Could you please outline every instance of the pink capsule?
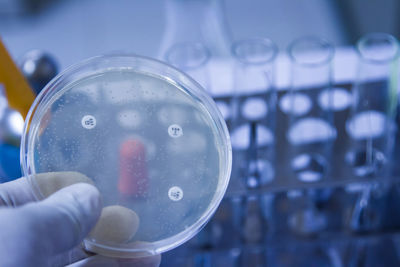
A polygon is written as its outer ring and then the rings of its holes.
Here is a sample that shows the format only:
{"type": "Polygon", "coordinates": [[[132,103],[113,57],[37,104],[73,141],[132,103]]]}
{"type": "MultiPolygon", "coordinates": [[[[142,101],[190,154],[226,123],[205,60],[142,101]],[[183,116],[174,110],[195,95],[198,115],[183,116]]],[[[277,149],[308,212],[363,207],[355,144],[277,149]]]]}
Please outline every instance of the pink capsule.
{"type": "Polygon", "coordinates": [[[143,196],[147,192],[148,184],[148,176],[146,154],[145,147],[142,142],[137,139],[128,139],[121,144],[120,149],[119,167],[120,173],[118,183],[118,189],[121,194],[127,196],[131,196],[138,197],[143,196]]]}

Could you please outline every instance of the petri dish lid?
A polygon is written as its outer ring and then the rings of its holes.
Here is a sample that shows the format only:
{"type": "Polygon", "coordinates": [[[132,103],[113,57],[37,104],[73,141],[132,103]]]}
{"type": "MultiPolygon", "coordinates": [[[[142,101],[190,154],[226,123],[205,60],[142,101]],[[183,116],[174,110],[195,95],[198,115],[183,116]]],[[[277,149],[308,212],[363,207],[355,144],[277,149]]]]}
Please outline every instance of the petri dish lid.
{"type": "Polygon", "coordinates": [[[138,218],[137,232],[121,241],[102,239],[88,235],[84,242],[87,250],[109,256],[130,258],[162,253],[180,245],[195,235],[206,223],[215,211],[223,197],[229,181],[232,161],[230,140],[226,125],[216,105],[198,83],[177,69],[156,60],[132,55],[112,55],[95,57],[71,67],[53,79],[40,93],[33,104],[25,122],[21,146],[21,165],[23,173],[28,179],[38,199],[45,198],[34,176],[40,173],[74,171],[89,176],[101,193],[105,208],[117,205],[135,212],[138,218]]]}

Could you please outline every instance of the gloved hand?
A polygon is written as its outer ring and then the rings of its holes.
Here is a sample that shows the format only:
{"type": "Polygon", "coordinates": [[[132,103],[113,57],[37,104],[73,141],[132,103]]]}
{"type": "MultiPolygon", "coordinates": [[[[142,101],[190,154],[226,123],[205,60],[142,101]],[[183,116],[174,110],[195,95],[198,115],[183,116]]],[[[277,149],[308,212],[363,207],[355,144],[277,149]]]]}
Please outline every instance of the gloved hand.
{"type": "Polygon", "coordinates": [[[68,176],[70,181],[81,182],[81,174],[73,172],[55,173],[42,174],[36,177],[41,188],[47,188],[50,196],[38,202],[26,177],[0,185],[0,266],[64,266],[72,263],[72,266],[159,266],[161,259],[160,255],[151,257],[125,260],[108,258],[98,255],[89,254],[83,250],[80,244],[96,223],[100,215],[102,208],[100,193],[94,186],[86,183],[78,183],[64,187],[65,176],[68,176]]]}

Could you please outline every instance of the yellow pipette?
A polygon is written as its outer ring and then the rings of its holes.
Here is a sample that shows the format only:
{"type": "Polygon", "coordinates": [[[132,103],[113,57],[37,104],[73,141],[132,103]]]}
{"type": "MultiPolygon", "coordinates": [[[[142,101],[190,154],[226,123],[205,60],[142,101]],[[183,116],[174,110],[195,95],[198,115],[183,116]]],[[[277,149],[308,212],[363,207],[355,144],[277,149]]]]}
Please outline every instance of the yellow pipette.
{"type": "Polygon", "coordinates": [[[1,40],[0,38],[0,84],[4,84],[6,96],[10,107],[20,112],[23,117],[25,118],[35,98],[33,91],[23,75],[12,59],[1,40]]]}

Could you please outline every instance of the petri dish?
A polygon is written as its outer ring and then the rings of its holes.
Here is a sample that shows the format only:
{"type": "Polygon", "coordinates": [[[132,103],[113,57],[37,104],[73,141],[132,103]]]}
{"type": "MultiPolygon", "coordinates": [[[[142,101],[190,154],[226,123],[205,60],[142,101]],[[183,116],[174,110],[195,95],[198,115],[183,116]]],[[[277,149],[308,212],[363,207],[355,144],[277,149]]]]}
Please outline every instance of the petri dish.
{"type": "Polygon", "coordinates": [[[38,173],[73,171],[79,172],[91,178],[102,195],[104,207],[117,205],[134,211],[139,219],[138,229],[135,235],[123,241],[100,240],[90,236],[85,239],[84,245],[87,250],[107,256],[131,258],[162,253],[178,246],[194,236],[205,225],[217,208],[226,190],[230,176],[232,159],[230,139],[225,122],[216,105],[198,83],[178,70],[164,63],[148,58],[130,55],[110,55],[91,58],[67,69],[52,80],[37,97],[26,118],[21,146],[21,166],[23,173],[28,179],[38,199],[44,197],[34,177],[38,173]]]}

